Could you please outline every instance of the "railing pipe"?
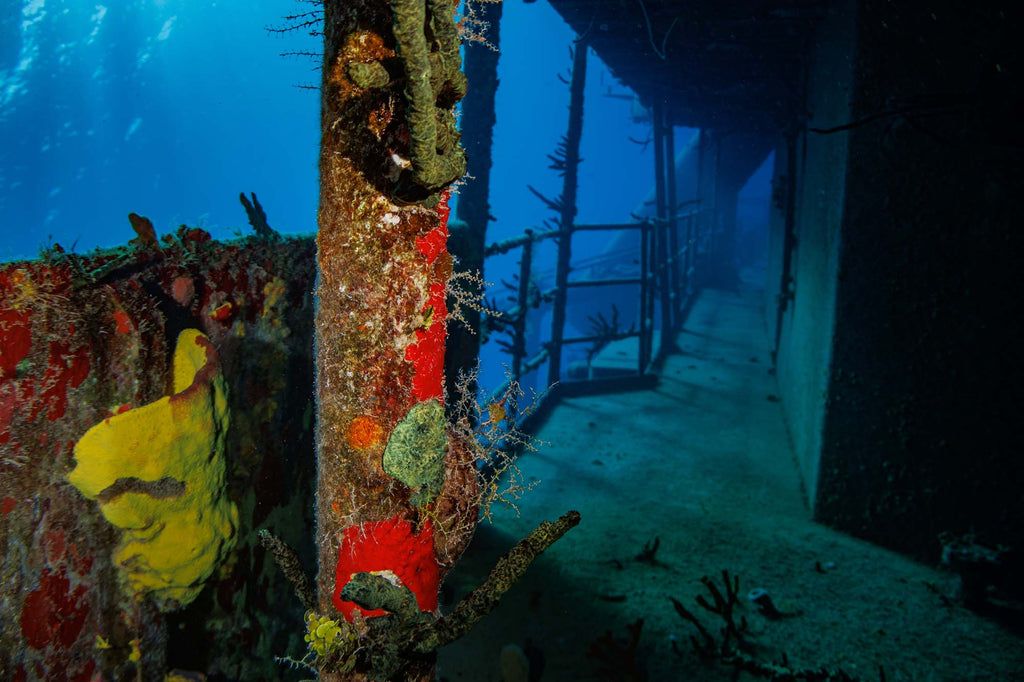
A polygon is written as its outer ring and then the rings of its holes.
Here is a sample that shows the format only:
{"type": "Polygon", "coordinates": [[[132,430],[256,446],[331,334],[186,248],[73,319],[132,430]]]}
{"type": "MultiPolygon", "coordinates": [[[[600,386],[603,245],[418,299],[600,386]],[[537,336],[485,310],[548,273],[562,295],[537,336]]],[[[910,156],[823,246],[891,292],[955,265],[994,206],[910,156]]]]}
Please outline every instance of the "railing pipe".
{"type": "Polygon", "coordinates": [[[641,332],[635,331],[629,331],[627,332],[619,332],[612,334],[580,336],[581,337],[571,337],[567,339],[563,339],[563,345],[591,342],[605,342],[635,337],[639,336],[641,332]]]}
{"type": "Polygon", "coordinates": [[[573,226],[575,231],[605,231],[618,230],[635,229],[640,228],[641,222],[630,222],[628,223],[610,223],[588,224],[581,224],[573,226]]]}
{"type": "Polygon", "coordinates": [[[523,235],[492,243],[485,248],[484,255],[486,257],[503,254],[528,242],[536,243],[540,241],[558,236],[560,230],[549,230],[538,232],[534,232],[531,230],[526,230],[523,235]]]}
{"type": "Polygon", "coordinates": [[[630,285],[639,284],[641,280],[637,277],[631,278],[616,278],[602,279],[576,280],[567,282],[566,286],[570,288],[581,288],[599,286],[630,285]]]}

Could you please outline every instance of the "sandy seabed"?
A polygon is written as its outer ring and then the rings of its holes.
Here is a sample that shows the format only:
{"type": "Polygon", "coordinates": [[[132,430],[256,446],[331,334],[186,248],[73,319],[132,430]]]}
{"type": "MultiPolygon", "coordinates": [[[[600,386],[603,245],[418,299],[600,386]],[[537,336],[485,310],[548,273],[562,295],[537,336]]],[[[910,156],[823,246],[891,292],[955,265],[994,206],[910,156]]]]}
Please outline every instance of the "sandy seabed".
{"type": "MultiPolygon", "coordinates": [[[[709,575],[721,586],[721,571],[740,577],[740,612],[748,624],[745,636],[757,658],[775,663],[786,657],[791,668],[840,668],[859,680],[897,680],[1024,680],[1024,642],[1003,628],[944,598],[955,593],[956,577],[813,522],[806,504],[772,374],[760,290],[749,285],[736,292],[704,290],[677,339],[678,352],[668,355],[655,390],[561,400],[537,435],[543,446],[518,460],[524,476],[540,483],[519,502],[519,512],[494,508],[493,523],[481,525],[472,545],[449,580],[453,601],[482,581],[497,558],[542,521],[578,509],[583,522],[540,558],[475,631],[440,652],[439,675],[444,681],[499,682],[501,650],[514,643],[535,658],[528,680],[561,681],[710,680],[756,679],[717,662],[701,660],[689,643],[696,630],[675,612],[670,596],[687,606],[716,634],[722,622],[696,605],[695,597],[707,593],[700,579],[709,575]],[[587,654],[595,640],[609,632],[624,645],[629,638],[628,625],[644,620],[636,657],[644,670],[611,674],[587,654]],[[753,588],[767,589],[780,609],[796,615],[772,621],[745,598],[753,588]],[[654,563],[636,559],[657,541],[654,563]]],[[[626,346],[604,352],[629,354],[626,346]]]]}

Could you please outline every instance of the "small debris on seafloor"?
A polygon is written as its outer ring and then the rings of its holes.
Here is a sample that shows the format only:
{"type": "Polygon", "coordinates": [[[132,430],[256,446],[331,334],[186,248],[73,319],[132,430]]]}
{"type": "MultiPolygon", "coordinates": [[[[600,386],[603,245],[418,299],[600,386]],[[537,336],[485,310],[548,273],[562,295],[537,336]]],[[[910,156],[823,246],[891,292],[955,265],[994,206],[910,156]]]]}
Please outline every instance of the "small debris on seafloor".
{"type": "Polygon", "coordinates": [[[802,611],[789,609],[779,609],[775,604],[773,599],[768,591],[763,588],[754,588],[749,591],[747,597],[749,601],[756,605],[760,613],[768,620],[779,620],[785,618],[801,615],[802,611]]]}
{"type": "Polygon", "coordinates": [[[656,554],[660,545],[660,538],[656,536],[653,540],[646,542],[641,552],[637,554],[634,558],[636,561],[653,565],[663,565],[656,558],[656,554]]]}

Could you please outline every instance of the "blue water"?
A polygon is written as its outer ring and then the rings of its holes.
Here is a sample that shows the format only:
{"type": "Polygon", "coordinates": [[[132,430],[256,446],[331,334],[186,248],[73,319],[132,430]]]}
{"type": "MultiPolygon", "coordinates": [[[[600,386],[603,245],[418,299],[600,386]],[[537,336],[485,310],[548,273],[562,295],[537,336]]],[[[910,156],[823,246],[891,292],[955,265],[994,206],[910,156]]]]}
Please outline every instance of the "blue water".
{"type": "Polygon", "coordinates": [[[278,56],[281,52],[317,49],[317,40],[304,34],[270,35],[264,27],[281,23],[281,16],[302,5],[286,0],[263,0],[201,3],[182,0],[119,1],[107,4],[69,0],[18,0],[0,19],[0,215],[4,225],[0,259],[32,256],[50,239],[79,251],[120,244],[135,236],[125,216],[133,211],[151,218],[159,233],[174,231],[182,223],[207,228],[215,237],[230,238],[236,229],[248,227],[237,194],[255,190],[269,215],[272,226],[287,232],[315,230],[318,93],[295,86],[318,82],[312,61],[278,56]]]}
{"type": "MultiPolygon", "coordinates": [[[[132,0],[104,5],[66,0],[19,0],[0,19],[0,260],[32,257],[51,242],[79,252],[122,244],[135,236],[126,217],[132,211],[151,218],[159,234],[175,231],[180,224],[203,227],[216,238],[227,239],[250,232],[238,193],[255,191],[273,228],[284,233],[312,233],[316,228],[319,115],[317,60],[281,53],[320,51],[320,39],[305,32],[274,33],[266,28],[285,25],[284,16],[309,10],[310,5],[292,0],[231,0],[203,3],[180,0],[132,0]]],[[[514,236],[554,216],[527,188],[528,183],[550,198],[560,195],[562,181],[547,158],[567,129],[568,106],[569,47],[575,35],[547,3],[504,3],[490,202],[497,221],[489,227],[488,242],[514,236]]],[[[636,143],[650,138],[652,129],[628,91],[591,52],[588,69],[577,222],[626,222],[653,187],[653,146],[636,143]]],[[[504,307],[507,290],[500,284],[518,270],[518,252],[487,261],[485,277],[495,285],[491,295],[504,307]]],[[[608,232],[574,238],[574,259],[585,260],[604,250],[608,232]]],[[[539,250],[534,277],[548,287],[553,276],[553,241],[539,250]]],[[[500,357],[485,358],[486,386],[501,382],[500,357]]],[[[696,132],[676,129],[677,150],[696,132]]],[[[567,334],[588,332],[570,328],[567,334]]]]}
{"type": "MultiPolygon", "coordinates": [[[[301,31],[276,35],[264,29],[283,24],[282,16],[308,8],[290,0],[227,1],[208,3],[159,0],[98,4],[56,0],[23,0],[0,17],[0,206],[4,229],[0,259],[33,256],[49,238],[80,251],[119,244],[134,236],[125,216],[132,211],[151,217],[159,231],[173,231],[179,224],[200,225],[221,239],[248,229],[237,193],[256,191],[274,227],[283,232],[313,232],[317,197],[318,95],[298,86],[318,83],[315,60],[280,56],[281,52],[319,50],[319,40],[301,31]]],[[[513,3],[504,9],[492,204],[500,222],[492,228],[494,239],[518,232],[551,216],[526,189],[527,182],[554,196],[561,187],[546,158],[566,128],[568,89],[557,77],[568,72],[571,31],[545,3],[513,3]]],[[[651,153],[628,140],[648,137],[649,126],[631,122],[631,101],[606,97],[607,92],[629,95],[604,68],[591,59],[580,193],[580,221],[625,219],[652,184],[651,153]],[[615,167],[617,177],[610,183],[603,170],[615,167]]]]}

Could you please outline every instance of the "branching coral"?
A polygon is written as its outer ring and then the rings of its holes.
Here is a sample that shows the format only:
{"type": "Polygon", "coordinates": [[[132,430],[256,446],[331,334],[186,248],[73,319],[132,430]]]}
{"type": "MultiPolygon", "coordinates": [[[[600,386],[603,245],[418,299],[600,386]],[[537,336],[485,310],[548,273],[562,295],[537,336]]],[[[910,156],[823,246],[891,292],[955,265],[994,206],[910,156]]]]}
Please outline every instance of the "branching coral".
{"type": "Polygon", "coordinates": [[[735,608],[738,604],[739,578],[731,575],[727,570],[722,570],[724,594],[709,576],[703,576],[701,580],[713,602],[708,602],[704,595],[698,595],[696,601],[703,609],[719,617],[723,623],[722,638],[720,642],[705,628],[699,619],[676,599],[671,599],[677,613],[686,620],[692,623],[698,631],[700,638],[691,636],[691,642],[696,652],[705,657],[720,655],[744,644],[743,633],[748,626],[743,616],[738,624],[735,620],[735,608]]]}
{"type": "Polygon", "coordinates": [[[249,222],[255,233],[257,238],[271,242],[275,242],[280,240],[280,235],[277,231],[270,227],[267,221],[266,213],[262,206],[258,200],[255,193],[251,193],[251,203],[243,191],[239,196],[240,201],[246,212],[249,222]]]}
{"type": "MultiPolygon", "coordinates": [[[[464,635],[497,606],[501,598],[522,576],[536,558],[580,522],[579,512],[570,511],[554,522],[543,522],[499,560],[484,582],[460,601],[449,615],[437,619],[425,609],[421,594],[392,571],[357,571],[352,573],[336,598],[353,606],[351,622],[334,620],[311,611],[306,614],[306,641],[316,661],[283,659],[288,663],[307,665],[312,661],[321,672],[348,672],[358,668],[371,680],[399,679],[400,671],[412,662],[429,657],[438,648],[449,644],[464,635]],[[364,612],[368,617],[379,612],[383,616],[364,618],[364,612]]],[[[393,532],[402,522],[387,523],[393,532]]]]}
{"type": "MultiPolygon", "coordinates": [[[[784,653],[780,664],[768,662],[752,655],[755,648],[746,637],[747,623],[742,615],[736,623],[736,608],[739,604],[739,579],[723,569],[722,574],[723,592],[709,576],[702,577],[701,581],[708,593],[710,601],[701,594],[695,598],[700,607],[721,620],[720,638],[712,634],[696,615],[675,599],[671,598],[677,613],[696,628],[698,635],[690,637],[693,649],[701,658],[733,667],[737,676],[742,671],[757,677],[780,682],[857,682],[857,678],[851,676],[842,670],[829,670],[823,667],[815,669],[799,669],[791,668],[784,653]]],[[[880,671],[881,680],[885,680],[884,671],[880,671]]],[[[674,645],[675,654],[681,654],[674,645]]]]}
{"type": "Polygon", "coordinates": [[[534,486],[535,482],[527,481],[515,463],[516,456],[523,450],[536,451],[538,443],[519,428],[520,421],[531,413],[539,403],[541,396],[533,395],[528,399],[525,391],[509,376],[498,399],[483,405],[479,404],[471,387],[476,385],[476,372],[463,373],[456,382],[455,396],[448,396],[451,427],[456,438],[470,447],[472,457],[481,469],[481,486],[479,504],[485,518],[490,518],[490,508],[497,502],[516,510],[519,498],[534,486]]]}

